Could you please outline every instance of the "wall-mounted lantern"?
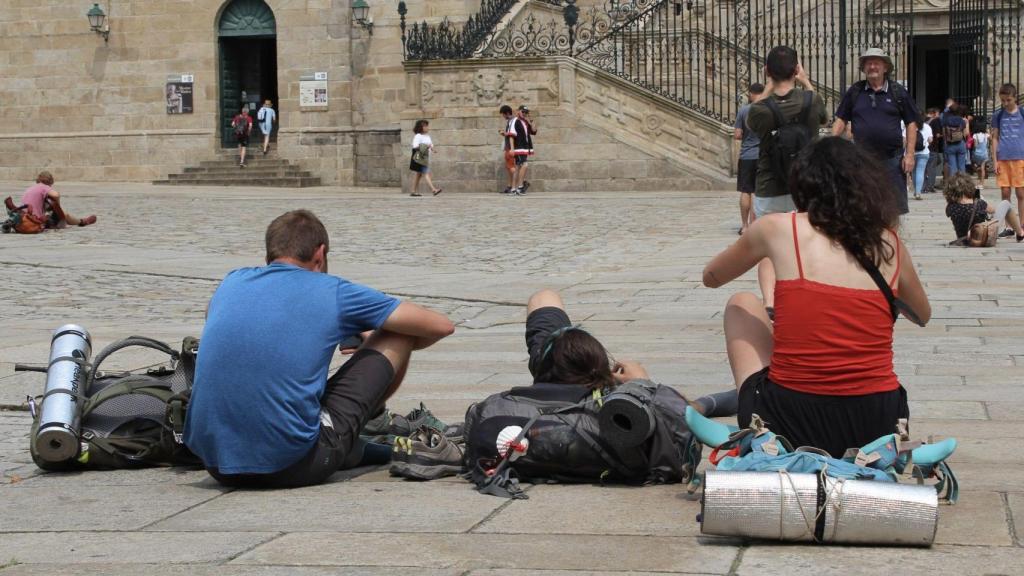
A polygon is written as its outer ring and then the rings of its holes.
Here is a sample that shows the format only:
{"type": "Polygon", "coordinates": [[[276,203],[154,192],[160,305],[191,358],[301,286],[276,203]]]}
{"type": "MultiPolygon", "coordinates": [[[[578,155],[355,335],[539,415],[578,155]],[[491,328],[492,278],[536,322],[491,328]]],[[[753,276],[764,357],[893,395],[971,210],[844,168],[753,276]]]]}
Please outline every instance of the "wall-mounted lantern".
{"type": "Polygon", "coordinates": [[[373,31],[373,22],[369,15],[370,8],[366,0],[354,0],[352,3],[352,15],[353,23],[365,29],[372,35],[373,31]]]}
{"type": "Polygon", "coordinates": [[[107,21],[107,16],[97,2],[92,7],[87,13],[87,17],[90,25],[90,29],[103,37],[104,41],[108,43],[110,30],[107,21]]]}

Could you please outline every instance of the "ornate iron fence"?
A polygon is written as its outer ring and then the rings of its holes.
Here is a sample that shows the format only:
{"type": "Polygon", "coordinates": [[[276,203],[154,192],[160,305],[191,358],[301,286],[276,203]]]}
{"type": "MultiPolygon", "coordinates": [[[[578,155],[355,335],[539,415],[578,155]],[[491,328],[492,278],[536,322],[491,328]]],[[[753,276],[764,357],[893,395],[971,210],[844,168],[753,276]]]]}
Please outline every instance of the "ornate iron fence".
{"type": "Polygon", "coordinates": [[[470,16],[460,29],[453,25],[446,18],[436,25],[429,25],[425,23],[415,23],[407,31],[405,18],[407,7],[404,1],[399,2],[400,26],[405,60],[435,60],[462,59],[471,57],[483,41],[492,34],[496,26],[518,0],[482,0],[479,13],[470,16]]]}
{"type": "Polygon", "coordinates": [[[982,0],[953,0],[950,4],[950,85],[949,94],[955,100],[970,107],[978,118],[986,119],[999,106],[998,91],[1003,83],[1012,83],[1022,89],[1021,35],[1024,30],[1024,11],[1020,1],[982,0]]]}
{"type": "Polygon", "coordinates": [[[514,3],[507,0],[485,0],[488,17],[475,18],[459,31],[445,21],[436,26],[414,25],[406,41],[404,15],[401,22],[408,60],[565,55],[575,57],[722,122],[732,122],[751,82],[763,82],[764,57],[776,44],[794,47],[829,109],[833,109],[849,83],[859,78],[858,56],[870,46],[886,50],[896,63],[895,78],[900,79],[909,67],[908,46],[913,24],[913,0],[608,0],[603,4],[580,10],[575,0],[534,0],[563,7],[562,17],[543,22],[531,13],[510,26],[495,30],[495,25],[514,3]]]}

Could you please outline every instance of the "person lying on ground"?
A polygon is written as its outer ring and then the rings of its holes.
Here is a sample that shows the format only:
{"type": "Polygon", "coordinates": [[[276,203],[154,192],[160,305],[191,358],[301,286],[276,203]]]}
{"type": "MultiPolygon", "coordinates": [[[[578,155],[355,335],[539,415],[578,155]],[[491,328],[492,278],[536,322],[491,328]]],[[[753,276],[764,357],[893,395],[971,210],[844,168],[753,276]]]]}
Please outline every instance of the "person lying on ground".
{"type": "Polygon", "coordinates": [[[963,244],[971,228],[975,224],[986,222],[991,219],[1000,222],[1001,236],[1015,234],[1017,242],[1024,240],[1024,233],[1018,216],[1014,211],[1009,200],[1002,200],[995,206],[989,205],[980,195],[981,190],[967,173],[959,172],[948,178],[943,192],[947,202],[946,214],[951,220],[956,236],[952,244],[963,244]],[[977,201],[977,207],[973,206],[977,201]]]}
{"type": "Polygon", "coordinates": [[[97,219],[95,215],[79,218],[66,211],[62,206],[60,193],[52,187],[55,181],[51,173],[47,171],[43,171],[38,174],[35,184],[26,189],[21,198],[21,204],[27,206],[30,213],[44,221],[46,228],[58,229],[70,226],[85,226],[96,223],[97,219]]]}
{"type": "Polygon", "coordinates": [[[813,143],[796,158],[789,182],[798,213],[769,215],[758,219],[737,242],[715,257],[704,270],[703,284],[716,289],[743,275],[765,258],[771,259],[778,274],[774,324],[755,293],[733,294],[725,308],[724,325],[727,351],[739,399],[738,425],[748,427],[753,414],[758,414],[772,431],[785,437],[795,446],[815,446],[839,458],[849,447],[857,447],[896,431],[898,420],[910,417],[906,394],[893,369],[893,307],[880,289],[886,283],[923,323],[931,317],[930,305],[907,248],[898,237],[899,212],[885,168],[874,156],[842,138],[832,137],[813,143]],[[870,275],[877,268],[877,283],[870,275]]]}
{"type": "Polygon", "coordinates": [[[308,210],[296,210],[275,218],[266,231],[266,266],[232,270],[210,300],[183,441],[203,462],[210,474],[222,484],[233,486],[294,487],[322,483],[336,471],[364,464],[383,463],[389,460],[391,447],[360,442],[358,433],[402,383],[413,351],[426,348],[454,332],[454,325],[444,315],[328,274],[329,239],[324,225],[308,210]],[[327,375],[337,346],[353,335],[372,331],[344,365],[332,377],[327,375]]]}

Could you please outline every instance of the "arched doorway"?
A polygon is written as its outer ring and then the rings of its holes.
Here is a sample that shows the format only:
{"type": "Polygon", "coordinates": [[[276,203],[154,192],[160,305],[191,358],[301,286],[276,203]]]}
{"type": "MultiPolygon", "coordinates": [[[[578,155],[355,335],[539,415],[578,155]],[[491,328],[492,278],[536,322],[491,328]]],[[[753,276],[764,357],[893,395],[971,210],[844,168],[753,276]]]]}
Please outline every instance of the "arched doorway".
{"type": "MultiPolygon", "coordinates": [[[[230,125],[233,117],[238,114],[243,104],[249,105],[253,115],[264,99],[271,99],[278,110],[276,35],[276,22],[272,11],[263,0],[231,0],[222,10],[218,23],[218,32],[221,142],[224,147],[235,147],[236,142],[230,125]]],[[[258,130],[254,127],[253,137],[257,136],[258,130]]]]}

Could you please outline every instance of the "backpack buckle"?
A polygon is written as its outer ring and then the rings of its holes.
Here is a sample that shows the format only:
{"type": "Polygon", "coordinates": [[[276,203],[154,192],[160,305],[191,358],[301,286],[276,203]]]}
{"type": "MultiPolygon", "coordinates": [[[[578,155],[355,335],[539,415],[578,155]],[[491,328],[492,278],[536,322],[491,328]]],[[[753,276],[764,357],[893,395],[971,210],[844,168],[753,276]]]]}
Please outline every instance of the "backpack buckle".
{"type": "Polygon", "coordinates": [[[172,434],[175,442],[178,444],[182,444],[183,442],[183,434],[179,432],[173,432],[172,434]]]}

